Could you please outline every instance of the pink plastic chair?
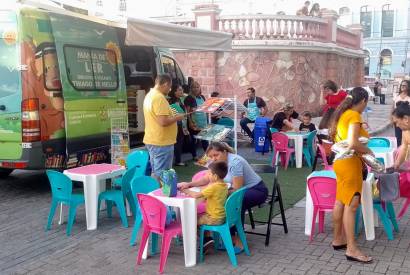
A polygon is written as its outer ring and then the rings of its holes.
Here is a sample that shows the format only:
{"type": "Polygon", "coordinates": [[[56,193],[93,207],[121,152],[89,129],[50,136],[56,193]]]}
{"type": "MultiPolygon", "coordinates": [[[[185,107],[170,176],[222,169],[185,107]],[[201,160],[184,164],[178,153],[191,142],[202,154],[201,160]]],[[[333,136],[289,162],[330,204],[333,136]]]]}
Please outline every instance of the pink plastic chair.
{"type": "MultiPolygon", "coordinates": [[[[410,206],[410,172],[401,172],[400,175],[399,179],[400,189],[400,197],[406,198],[397,217],[399,219],[401,219],[407,211],[409,206],[410,206]]],[[[400,149],[400,147],[394,151],[394,161],[398,157],[398,153],[400,149]]]]}
{"type": "Polygon", "coordinates": [[[308,186],[311,196],[313,203],[314,208],[310,239],[311,242],[314,236],[316,219],[318,212],[319,214],[319,232],[322,233],[324,232],[324,218],[325,212],[329,212],[333,210],[336,198],[336,179],[328,177],[312,177],[308,179],[308,186]]]}
{"type": "Polygon", "coordinates": [[[289,139],[287,135],[279,132],[277,132],[272,134],[272,142],[274,149],[274,155],[272,161],[274,166],[278,155],[279,153],[281,157],[281,165],[285,167],[285,171],[287,169],[291,154],[295,152],[295,149],[288,146],[289,139]]]}
{"type": "MultiPolygon", "coordinates": [[[[207,175],[208,170],[203,170],[198,172],[192,177],[192,181],[196,181],[202,178],[207,175]]],[[[197,212],[198,214],[205,213],[206,209],[206,203],[203,201],[197,204],[197,212]]]]}
{"type": "Polygon", "coordinates": [[[167,208],[162,202],[155,198],[151,196],[144,194],[137,194],[139,204],[143,220],[143,230],[142,237],[138,253],[137,260],[137,264],[140,266],[143,252],[148,240],[148,238],[151,232],[163,236],[161,248],[160,260],[159,273],[163,273],[164,266],[165,266],[172,238],[177,235],[182,235],[182,228],[180,223],[174,222],[166,226],[165,225],[167,213],[167,208]]]}
{"type": "Polygon", "coordinates": [[[319,150],[320,156],[323,162],[324,168],[324,170],[333,170],[333,166],[328,163],[326,151],[323,145],[318,143],[317,146],[319,150]]]}

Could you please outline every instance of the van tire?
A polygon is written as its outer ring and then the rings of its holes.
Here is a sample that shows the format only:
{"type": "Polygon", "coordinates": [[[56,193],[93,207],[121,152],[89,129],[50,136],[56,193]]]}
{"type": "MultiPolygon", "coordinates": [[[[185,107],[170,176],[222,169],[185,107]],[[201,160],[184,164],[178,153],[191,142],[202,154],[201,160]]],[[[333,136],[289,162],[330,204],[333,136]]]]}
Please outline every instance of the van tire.
{"type": "Polygon", "coordinates": [[[8,169],[0,168],[0,178],[5,178],[10,175],[13,171],[15,169],[8,169]]]}

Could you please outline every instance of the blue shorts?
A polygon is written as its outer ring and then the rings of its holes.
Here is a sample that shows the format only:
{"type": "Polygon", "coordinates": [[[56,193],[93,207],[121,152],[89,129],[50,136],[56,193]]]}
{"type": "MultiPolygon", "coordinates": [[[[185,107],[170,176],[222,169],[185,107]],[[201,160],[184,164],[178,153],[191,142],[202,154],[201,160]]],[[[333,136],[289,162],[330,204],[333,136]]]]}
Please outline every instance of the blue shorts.
{"type": "Polygon", "coordinates": [[[152,145],[146,144],[146,147],[149,153],[150,158],[150,162],[152,169],[152,173],[159,177],[161,172],[164,170],[167,170],[172,168],[173,159],[174,151],[174,145],[162,146],[152,145]]]}

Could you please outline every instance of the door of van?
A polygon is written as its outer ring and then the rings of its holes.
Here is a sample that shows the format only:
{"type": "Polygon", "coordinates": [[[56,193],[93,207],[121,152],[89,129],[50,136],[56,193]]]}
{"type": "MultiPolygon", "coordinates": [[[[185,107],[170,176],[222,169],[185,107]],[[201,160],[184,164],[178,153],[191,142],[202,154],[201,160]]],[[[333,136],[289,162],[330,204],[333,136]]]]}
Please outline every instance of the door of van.
{"type": "Polygon", "coordinates": [[[126,115],[126,98],[122,59],[115,29],[109,26],[86,20],[58,14],[50,14],[52,29],[54,35],[59,64],[64,101],[66,137],[68,159],[67,167],[98,162],[108,161],[109,149],[111,144],[110,133],[111,127],[109,114],[120,113],[126,115]]]}
{"type": "Polygon", "coordinates": [[[17,18],[15,11],[9,11],[1,10],[0,13],[0,98],[0,160],[13,160],[20,159],[22,154],[22,148],[21,144],[22,140],[21,125],[21,105],[22,97],[20,71],[19,65],[20,63],[20,54],[18,37],[17,18]]]}
{"type": "Polygon", "coordinates": [[[166,73],[170,75],[173,81],[173,83],[178,83],[179,85],[183,85],[187,83],[181,69],[180,68],[178,64],[174,58],[171,52],[167,51],[164,51],[164,49],[160,49],[162,50],[159,50],[161,59],[161,66],[160,71],[164,73],[166,73]]]}

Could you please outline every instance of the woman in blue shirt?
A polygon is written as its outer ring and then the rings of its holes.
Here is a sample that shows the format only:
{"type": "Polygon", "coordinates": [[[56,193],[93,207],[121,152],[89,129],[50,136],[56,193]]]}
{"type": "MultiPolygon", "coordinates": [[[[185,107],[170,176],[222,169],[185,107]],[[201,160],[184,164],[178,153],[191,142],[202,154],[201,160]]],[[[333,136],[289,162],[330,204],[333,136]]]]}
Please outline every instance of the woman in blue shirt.
{"type": "MultiPolygon", "coordinates": [[[[208,146],[206,153],[209,158],[213,161],[225,161],[228,165],[228,173],[224,180],[226,182],[231,184],[230,192],[237,190],[244,186],[247,187],[243,200],[241,217],[244,222],[244,214],[247,209],[261,204],[265,202],[268,195],[268,189],[260,176],[254,171],[250,165],[242,156],[235,154],[233,149],[230,146],[223,142],[213,142],[208,146]]],[[[208,177],[204,177],[196,181],[190,182],[183,182],[178,185],[180,189],[182,189],[207,185],[209,181],[208,177]]],[[[242,247],[239,238],[234,237],[235,246],[242,247]]]]}

